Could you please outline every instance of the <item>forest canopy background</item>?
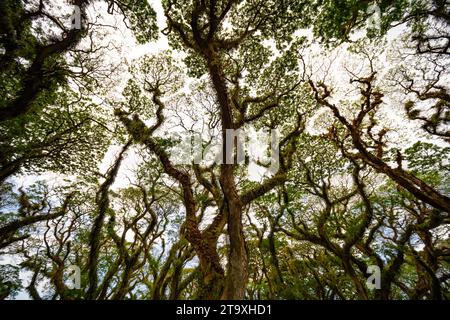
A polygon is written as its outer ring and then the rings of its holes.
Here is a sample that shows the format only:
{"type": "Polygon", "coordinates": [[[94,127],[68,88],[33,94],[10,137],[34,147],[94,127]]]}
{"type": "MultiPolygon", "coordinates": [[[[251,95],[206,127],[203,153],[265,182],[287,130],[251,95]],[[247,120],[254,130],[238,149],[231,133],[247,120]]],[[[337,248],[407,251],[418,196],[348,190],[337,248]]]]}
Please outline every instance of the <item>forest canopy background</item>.
{"type": "Polygon", "coordinates": [[[273,0],[1,0],[0,9],[0,299],[302,299],[450,299],[449,187],[450,97],[449,87],[450,3],[444,0],[273,0]],[[267,172],[268,162],[252,160],[248,153],[243,163],[196,161],[179,154],[174,147],[187,137],[199,136],[203,149],[226,139],[226,131],[247,128],[278,131],[279,164],[276,172],[267,172]],[[379,282],[375,289],[367,280],[374,266],[379,272],[379,282]]]}

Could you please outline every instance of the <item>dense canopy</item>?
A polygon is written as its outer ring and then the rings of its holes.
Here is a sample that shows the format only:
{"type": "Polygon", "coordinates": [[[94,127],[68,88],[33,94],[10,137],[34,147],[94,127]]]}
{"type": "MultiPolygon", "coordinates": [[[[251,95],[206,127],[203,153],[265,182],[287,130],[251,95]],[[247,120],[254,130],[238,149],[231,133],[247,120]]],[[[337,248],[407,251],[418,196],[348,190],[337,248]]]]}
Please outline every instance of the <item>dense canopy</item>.
{"type": "Polygon", "coordinates": [[[0,0],[0,299],[130,299],[153,300],[202,299],[278,299],[319,300],[416,299],[450,300],[450,2],[444,0],[0,0]]]}

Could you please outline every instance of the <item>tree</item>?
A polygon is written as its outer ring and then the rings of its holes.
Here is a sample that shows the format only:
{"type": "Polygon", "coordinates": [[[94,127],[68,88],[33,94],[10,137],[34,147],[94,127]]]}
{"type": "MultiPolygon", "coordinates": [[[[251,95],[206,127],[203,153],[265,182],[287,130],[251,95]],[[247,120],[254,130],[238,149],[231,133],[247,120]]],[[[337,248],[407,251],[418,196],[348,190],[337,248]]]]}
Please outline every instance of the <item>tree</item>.
{"type": "Polygon", "coordinates": [[[0,5],[0,251],[6,262],[0,266],[0,299],[12,299],[27,293],[31,299],[69,300],[284,299],[357,300],[421,299],[448,300],[450,295],[448,105],[448,1],[381,1],[163,0],[153,8],[146,0],[70,1],[59,6],[49,1],[3,1],[0,5]],[[150,54],[161,43],[165,49],[150,54]]]}

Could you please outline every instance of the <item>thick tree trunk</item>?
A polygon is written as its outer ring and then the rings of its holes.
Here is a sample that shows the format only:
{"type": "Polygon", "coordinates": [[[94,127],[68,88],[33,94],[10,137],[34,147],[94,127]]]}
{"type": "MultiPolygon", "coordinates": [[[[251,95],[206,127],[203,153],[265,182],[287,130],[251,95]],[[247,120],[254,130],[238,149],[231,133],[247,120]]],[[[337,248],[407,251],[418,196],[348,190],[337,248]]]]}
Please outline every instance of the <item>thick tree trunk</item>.
{"type": "Polygon", "coordinates": [[[236,190],[232,172],[232,167],[229,165],[224,165],[222,171],[221,182],[227,202],[226,202],[228,209],[228,233],[230,241],[229,256],[227,275],[225,287],[222,297],[224,299],[243,299],[244,297],[248,276],[247,263],[247,254],[243,232],[242,217],[242,205],[236,190]]]}
{"type": "Polygon", "coordinates": [[[242,202],[237,192],[233,172],[234,164],[226,164],[227,152],[233,152],[226,149],[226,135],[227,129],[236,129],[233,121],[231,104],[228,95],[223,67],[220,62],[220,58],[215,52],[209,52],[207,56],[209,72],[215,89],[220,110],[222,133],[223,156],[222,160],[220,181],[223,193],[225,203],[227,207],[228,215],[227,220],[230,243],[229,257],[224,291],[222,295],[222,299],[243,299],[248,280],[247,259],[247,254],[243,232],[242,217],[242,202]]]}

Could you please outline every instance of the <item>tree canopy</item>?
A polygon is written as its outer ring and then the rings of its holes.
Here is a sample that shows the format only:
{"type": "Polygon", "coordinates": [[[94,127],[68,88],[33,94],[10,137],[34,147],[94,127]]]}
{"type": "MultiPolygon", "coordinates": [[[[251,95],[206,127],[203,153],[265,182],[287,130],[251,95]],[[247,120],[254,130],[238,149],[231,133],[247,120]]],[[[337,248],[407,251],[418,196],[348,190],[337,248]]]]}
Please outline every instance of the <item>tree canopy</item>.
{"type": "Polygon", "coordinates": [[[1,0],[0,15],[0,299],[123,300],[233,299],[358,300],[421,299],[450,300],[450,54],[450,2],[443,0],[158,0],[1,0]]]}

